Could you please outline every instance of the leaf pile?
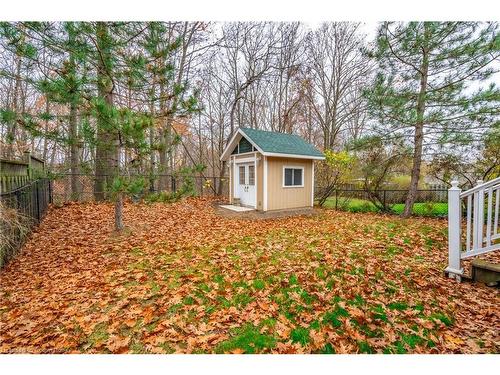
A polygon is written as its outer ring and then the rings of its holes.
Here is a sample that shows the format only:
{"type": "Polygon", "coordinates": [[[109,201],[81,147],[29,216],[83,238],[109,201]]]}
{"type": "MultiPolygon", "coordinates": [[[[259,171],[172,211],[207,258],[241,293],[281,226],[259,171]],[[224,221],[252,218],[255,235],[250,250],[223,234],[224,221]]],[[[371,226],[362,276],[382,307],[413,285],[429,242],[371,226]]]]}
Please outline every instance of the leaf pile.
{"type": "Polygon", "coordinates": [[[172,204],[125,204],[126,230],[120,234],[113,232],[113,207],[109,204],[71,204],[52,209],[25,246],[21,254],[0,271],[0,352],[7,353],[388,353],[469,353],[498,352],[500,319],[498,289],[467,283],[459,284],[442,276],[447,259],[446,222],[432,219],[402,219],[392,216],[325,211],[316,216],[258,220],[253,221],[220,217],[215,212],[210,199],[195,198],[172,204]]]}

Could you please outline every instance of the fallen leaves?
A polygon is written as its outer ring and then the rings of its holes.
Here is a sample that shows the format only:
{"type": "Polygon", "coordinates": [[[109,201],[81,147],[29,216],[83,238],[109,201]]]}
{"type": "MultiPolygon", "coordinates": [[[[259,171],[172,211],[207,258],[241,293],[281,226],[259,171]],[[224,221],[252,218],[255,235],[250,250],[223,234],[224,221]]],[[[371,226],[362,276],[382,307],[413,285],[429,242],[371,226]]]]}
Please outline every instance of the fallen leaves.
{"type": "Polygon", "coordinates": [[[57,353],[135,353],[248,352],[296,353],[323,352],[350,353],[364,352],[465,353],[498,352],[499,291],[478,285],[458,284],[441,276],[447,259],[445,222],[431,219],[412,219],[401,222],[398,217],[325,211],[316,217],[299,217],[251,221],[219,217],[214,213],[211,199],[191,199],[172,205],[125,204],[127,230],[122,234],[113,233],[113,206],[108,204],[73,204],[51,210],[18,256],[0,272],[0,352],[57,353]]]}
{"type": "Polygon", "coordinates": [[[109,338],[109,339],[106,345],[106,348],[110,350],[112,353],[116,353],[118,354],[127,352],[129,348],[129,344],[131,339],[130,337],[121,337],[114,335],[109,338]]]}
{"type": "Polygon", "coordinates": [[[142,315],[144,324],[149,324],[154,318],[154,310],[150,305],[143,310],[142,315]]]}

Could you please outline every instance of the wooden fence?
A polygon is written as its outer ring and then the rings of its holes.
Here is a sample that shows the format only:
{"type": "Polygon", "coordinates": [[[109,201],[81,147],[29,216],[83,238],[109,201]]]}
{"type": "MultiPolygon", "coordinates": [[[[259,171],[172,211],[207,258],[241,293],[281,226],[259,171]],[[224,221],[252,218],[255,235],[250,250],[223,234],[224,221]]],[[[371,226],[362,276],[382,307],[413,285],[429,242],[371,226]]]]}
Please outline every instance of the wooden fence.
{"type": "Polygon", "coordinates": [[[22,160],[12,160],[0,159],[0,193],[8,192],[19,188],[27,184],[32,180],[42,176],[45,168],[44,161],[35,157],[26,151],[22,160]]]}

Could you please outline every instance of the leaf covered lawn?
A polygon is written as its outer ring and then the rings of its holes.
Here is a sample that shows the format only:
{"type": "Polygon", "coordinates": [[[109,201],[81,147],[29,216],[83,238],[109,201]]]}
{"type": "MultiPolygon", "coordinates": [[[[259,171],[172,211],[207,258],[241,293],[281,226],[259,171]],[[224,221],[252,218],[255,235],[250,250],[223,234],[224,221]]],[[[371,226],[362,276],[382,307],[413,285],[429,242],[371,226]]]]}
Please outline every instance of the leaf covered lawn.
{"type": "Polygon", "coordinates": [[[125,209],[126,231],[119,235],[113,232],[113,207],[109,204],[71,204],[52,209],[19,255],[0,272],[0,353],[175,353],[441,353],[460,352],[469,353],[498,352],[500,319],[498,289],[466,283],[459,284],[442,276],[447,258],[445,221],[430,219],[409,219],[373,214],[357,214],[326,210],[315,216],[248,221],[216,216],[211,200],[198,198],[172,204],[126,204],[125,209]]]}

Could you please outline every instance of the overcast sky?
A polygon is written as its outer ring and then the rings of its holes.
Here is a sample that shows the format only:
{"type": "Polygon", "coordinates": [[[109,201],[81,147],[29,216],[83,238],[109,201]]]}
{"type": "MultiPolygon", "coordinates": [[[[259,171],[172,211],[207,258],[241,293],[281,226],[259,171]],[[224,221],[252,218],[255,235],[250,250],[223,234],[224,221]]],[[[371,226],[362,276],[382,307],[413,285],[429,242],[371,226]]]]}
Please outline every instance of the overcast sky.
{"type": "MultiPolygon", "coordinates": [[[[376,36],[377,29],[380,23],[381,22],[362,22],[362,25],[360,29],[362,33],[366,34],[366,38],[368,42],[373,42],[376,36]]],[[[495,85],[500,86],[500,72],[495,73],[490,79],[479,84],[474,84],[469,87],[470,90],[474,90],[482,86],[486,86],[491,83],[495,83],[495,85]]],[[[308,28],[314,29],[320,26],[323,21],[319,22],[303,22],[308,28]]],[[[500,71],[500,60],[492,64],[497,67],[500,71]]]]}

